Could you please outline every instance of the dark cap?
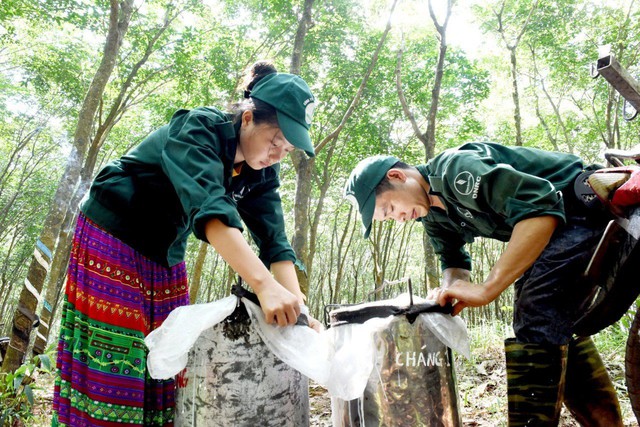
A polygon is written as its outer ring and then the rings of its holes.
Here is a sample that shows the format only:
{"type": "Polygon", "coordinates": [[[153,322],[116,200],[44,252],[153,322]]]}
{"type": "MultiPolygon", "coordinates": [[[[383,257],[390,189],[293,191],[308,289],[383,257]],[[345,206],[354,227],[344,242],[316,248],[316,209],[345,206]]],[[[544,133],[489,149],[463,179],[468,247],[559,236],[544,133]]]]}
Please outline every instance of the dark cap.
{"type": "Polygon", "coordinates": [[[364,238],[368,238],[371,230],[372,222],[375,209],[375,189],[383,179],[388,171],[400,160],[394,156],[376,155],[365,159],[359,162],[352,172],[346,184],[344,191],[344,197],[350,199],[359,210],[362,219],[364,238]]]}
{"type": "Polygon", "coordinates": [[[279,126],[287,140],[294,146],[305,151],[310,158],[315,156],[314,148],[308,132],[312,119],[315,106],[315,99],[308,86],[302,78],[296,75],[284,73],[273,73],[262,78],[250,92],[250,97],[263,101],[273,107],[276,111],[279,126]]]}

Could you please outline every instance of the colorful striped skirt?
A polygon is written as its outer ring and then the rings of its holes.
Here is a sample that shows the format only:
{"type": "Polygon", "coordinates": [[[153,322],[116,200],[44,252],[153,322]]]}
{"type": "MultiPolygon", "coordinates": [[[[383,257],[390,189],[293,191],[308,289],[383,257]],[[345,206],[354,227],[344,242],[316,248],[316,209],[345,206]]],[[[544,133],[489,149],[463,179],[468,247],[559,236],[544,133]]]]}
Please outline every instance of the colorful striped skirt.
{"type": "Polygon", "coordinates": [[[55,385],[53,426],[172,426],[174,410],[174,380],[151,380],[146,369],[146,348],[143,340],[148,333],[159,326],[173,309],[189,303],[185,262],[170,268],[164,267],[141,255],[80,214],[75,234],[68,273],[58,348],[57,366],[58,374],[55,385]]]}

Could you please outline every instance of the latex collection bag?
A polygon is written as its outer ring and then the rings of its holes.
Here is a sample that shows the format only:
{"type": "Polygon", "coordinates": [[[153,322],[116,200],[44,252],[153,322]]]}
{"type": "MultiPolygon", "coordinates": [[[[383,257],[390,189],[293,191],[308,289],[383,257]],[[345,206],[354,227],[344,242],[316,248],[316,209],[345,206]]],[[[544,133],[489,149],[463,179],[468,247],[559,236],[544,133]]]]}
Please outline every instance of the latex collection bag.
{"type": "Polygon", "coordinates": [[[419,299],[410,305],[407,294],[395,299],[343,307],[330,312],[332,328],[337,337],[335,346],[345,352],[347,359],[358,353],[358,341],[353,339],[359,335],[363,327],[376,325],[368,329],[367,343],[375,343],[367,346],[367,351],[373,350],[372,357],[367,356],[369,376],[352,376],[341,392],[332,394],[332,422],[335,427],[362,427],[372,425],[382,425],[391,427],[413,425],[444,425],[455,427],[462,425],[452,352],[452,348],[468,357],[469,349],[464,324],[462,319],[440,312],[451,307],[441,307],[433,302],[419,299]],[[385,313],[395,313],[384,318],[376,317],[385,313]]]}
{"type": "MultiPolygon", "coordinates": [[[[144,341],[149,350],[147,364],[151,378],[164,379],[177,375],[186,365],[189,351],[202,332],[222,321],[231,314],[239,303],[245,306],[252,320],[258,323],[257,330],[267,347],[281,360],[327,389],[331,396],[345,400],[350,400],[361,396],[373,369],[376,355],[374,335],[390,325],[395,316],[376,317],[363,322],[333,327],[319,333],[308,327],[299,325],[283,327],[267,324],[261,308],[247,299],[231,296],[215,302],[179,307],[170,314],[162,325],[147,336],[144,341]]],[[[457,352],[469,358],[469,347],[466,329],[463,319],[440,313],[425,313],[417,316],[416,321],[423,322],[444,344],[457,352]]],[[[409,304],[408,293],[393,300],[381,302],[400,306],[409,304]]],[[[303,306],[303,312],[309,311],[303,306]]]]}

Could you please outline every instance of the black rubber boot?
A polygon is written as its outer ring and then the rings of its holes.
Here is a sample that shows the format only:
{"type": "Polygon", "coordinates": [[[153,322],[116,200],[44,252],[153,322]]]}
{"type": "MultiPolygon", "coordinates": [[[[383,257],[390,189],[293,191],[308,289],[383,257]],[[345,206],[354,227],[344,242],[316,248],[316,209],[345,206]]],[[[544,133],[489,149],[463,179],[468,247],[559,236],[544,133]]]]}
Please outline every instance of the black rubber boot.
{"type": "Polygon", "coordinates": [[[508,338],[505,342],[507,376],[508,402],[508,427],[533,426],[557,426],[563,399],[564,381],[567,356],[567,345],[562,346],[546,344],[520,343],[508,338]]]}
{"type": "Polygon", "coordinates": [[[591,337],[580,337],[571,341],[569,345],[566,374],[565,393],[564,401],[566,406],[578,422],[583,426],[596,427],[614,427],[623,426],[620,408],[616,392],[591,337]]]}

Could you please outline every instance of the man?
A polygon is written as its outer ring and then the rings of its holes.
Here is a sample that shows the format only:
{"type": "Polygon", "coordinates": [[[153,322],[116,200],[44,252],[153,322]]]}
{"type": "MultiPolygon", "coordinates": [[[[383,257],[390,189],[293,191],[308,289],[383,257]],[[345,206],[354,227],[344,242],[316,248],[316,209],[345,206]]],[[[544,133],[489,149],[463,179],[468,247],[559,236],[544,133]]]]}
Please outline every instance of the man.
{"type": "Polygon", "coordinates": [[[588,208],[574,195],[574,181],[587,167],[580,158],[573,155],[521,147],[508,147],[493,143],[471,143],[441,153],[424,165],[411,167],[390,156],[374,156],[361,161],[353,171],[345,188],[345,196],[356,200],[367,238],[374,220],[421,221],[440,259],[444,279],[435,299],[441,304],[452,302],[454,316],[466,307],[484,306],[494,300],[515,281],[514,326],[515,338],[505,341],[510,426],[557,425],[562,402],[581,424],[589,426],[617,426],[622,424],[617,396],[592,340],[587,337],[573,337],[572,327],[592,289],[580,278],[608,221],[602,212],[588,208]],[[471,258],[463,246],[480,236],[507,241],[508,245],[482,284],[470,282],[471,258]]]}

